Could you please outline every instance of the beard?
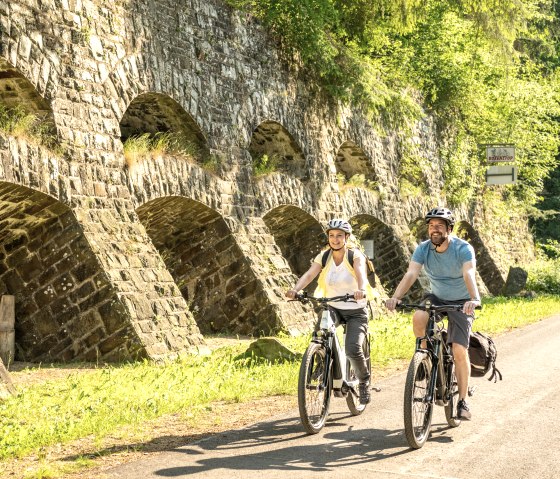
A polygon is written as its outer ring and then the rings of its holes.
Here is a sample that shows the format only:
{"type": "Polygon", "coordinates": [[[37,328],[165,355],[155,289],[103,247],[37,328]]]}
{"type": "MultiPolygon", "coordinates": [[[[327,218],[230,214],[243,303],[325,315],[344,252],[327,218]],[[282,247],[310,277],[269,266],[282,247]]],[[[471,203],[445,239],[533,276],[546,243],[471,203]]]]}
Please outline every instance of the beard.
{"type": "Polygon", "coordinates": [[[430,237],[430,241],[437,247],[444,243],[447,237],[448,236],[446,236],[439,234],[432,234],[430,237]]]}

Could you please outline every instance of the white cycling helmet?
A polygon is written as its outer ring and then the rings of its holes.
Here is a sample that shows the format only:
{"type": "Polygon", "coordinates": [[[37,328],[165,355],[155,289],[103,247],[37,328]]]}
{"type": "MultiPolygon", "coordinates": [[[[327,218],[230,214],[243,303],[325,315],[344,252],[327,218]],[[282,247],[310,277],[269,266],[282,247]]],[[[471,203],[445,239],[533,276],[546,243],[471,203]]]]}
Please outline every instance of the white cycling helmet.
{"type": "Polygon", "coordinates": [[[425,217],[426,224],[432,219],[442,219],[447,223],[449,227],[453,228],[455,223],[455,219],[452,212],[448,209],[443,207],[438,207],[429,211],[425,217]]]}
{"type": "Polygon", "coordinates": [[[342,219],[333,219],[328,222],[326,230],[327,234],[330,230],[339,230],[343,231],[348,234],[352,234],[352,228],[350,224],[346,220],[342,219]]]}

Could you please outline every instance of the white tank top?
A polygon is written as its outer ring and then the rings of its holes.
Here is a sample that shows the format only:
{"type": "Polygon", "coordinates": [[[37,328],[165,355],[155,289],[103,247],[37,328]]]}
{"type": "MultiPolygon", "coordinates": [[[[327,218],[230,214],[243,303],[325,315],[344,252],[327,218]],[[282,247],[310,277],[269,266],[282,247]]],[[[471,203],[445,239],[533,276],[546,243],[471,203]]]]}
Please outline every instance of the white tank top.
{"type": "MultiPolygon", "coordinates": [[[[328,262],[325,280],[326,280],[326,296],[329,297],[350,294],[352,295],[358,288],[357,280],[355,278],[345,265],[343,260],[338,267],[333,260],[328,262]]],[[[368,304],[366,299],[363,299],[356,302],[352,301],[346,302],[337,302],[330,303],[328,304],[338,309],[356,309],[364,307],[368,304]]]]}

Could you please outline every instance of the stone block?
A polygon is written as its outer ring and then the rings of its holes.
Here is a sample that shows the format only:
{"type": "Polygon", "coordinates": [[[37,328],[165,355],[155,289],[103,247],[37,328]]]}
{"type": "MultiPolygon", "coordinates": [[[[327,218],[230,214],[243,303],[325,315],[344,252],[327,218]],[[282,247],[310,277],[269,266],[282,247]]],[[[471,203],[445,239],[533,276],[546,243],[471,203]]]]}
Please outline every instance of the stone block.
{"type": "Polygon", "coordinates": [[[527,282],[528,275],[527,271],[520,267],[515,267],[511,266],[503,289],[503,294],[506,296],[512,296],[518,294],[524,290],[527,282]]]}

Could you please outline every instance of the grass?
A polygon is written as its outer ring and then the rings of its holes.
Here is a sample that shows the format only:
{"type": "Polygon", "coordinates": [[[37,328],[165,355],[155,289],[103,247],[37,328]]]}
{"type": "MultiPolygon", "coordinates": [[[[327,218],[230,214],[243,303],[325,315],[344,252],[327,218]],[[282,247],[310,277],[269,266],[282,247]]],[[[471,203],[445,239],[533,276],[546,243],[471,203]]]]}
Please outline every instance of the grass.
{"type": "Polygon", "coordinates": [[[278,155],[274,154],[270,155],[264,154],[256,158],[253,163],[253,174],[255,177],[259,177],[267,175],[278,171],[280,164],[282,158],[278,155]]]}
{"type": "MultiPolygon", "coordinates": [[[[182,133],[169,131],[167,132],[147,133],[131,136],[126,139],[123,146],[125,161],[130,169],[142,161],[159,157],[166,154],[177,155],[190,160],[194,160],[201,156],[199,148],[182,133]]],[[[209,159],[203,158],[200,162],[203,166],[206,165],[211,169],[216,167],[216,158],[213,157],[209,159]]]]}
{"type": "Polygon", "coordinates": [[[46,121],[33,113],[27,111],[21,107],[9,108],[5,105],[0,103],[0,131],[8,135],[20,138],[24,138],[33,143],[43,145],[55,153],[62,154],[62,149],[58,142],[52,123],[46,121]]]}
{"type": "MultiPolygon", "coordinates": [[[[213,352],[211,356],[188,356],[163,364],[155,364],[148,361],[100,368],[89,373],[76,373],[63,380],[57,380],[20,389],[18,395],[0,403],[0,460],[36,454],[48,446],[87,437],[101,439],[114,433],[124,426],[133,427],[166,414],[182,414],[185,420],[195,421],[216,402],[242,403],[258,397],[277,395],[295,395],[299,362],[272,363],[242,357],[243,345],[225,347],[213,352]]],[[[549,315],[560,312],[560,296],[541,296],[534,299],[513,299],[497,298],[485,300],[485,306],[475,322],[475,329],[494,334],[531,323],[549,315]]],[[[414,345],[409,316],[393,313],[371,322],[373,368],[378,369],[396,360],[410,357],[414,345]]],[[[304,352],[309,337],[281,337],[282,341],[294,351],[304,352]]]]}

